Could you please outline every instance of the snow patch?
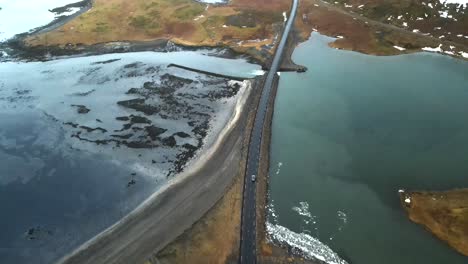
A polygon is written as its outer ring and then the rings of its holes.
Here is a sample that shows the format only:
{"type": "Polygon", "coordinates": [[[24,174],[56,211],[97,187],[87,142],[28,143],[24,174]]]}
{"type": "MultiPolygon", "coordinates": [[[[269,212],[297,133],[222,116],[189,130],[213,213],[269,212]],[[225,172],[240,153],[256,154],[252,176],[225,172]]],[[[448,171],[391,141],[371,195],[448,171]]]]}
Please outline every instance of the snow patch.
{"type": "Polygon", "coordinates": [[[457,4],[463,6],[468,6],[468,0],[439,0],[439,1],[442,5],[451,4],[457,4]]]}
{"type": "Polygon", "coordinates": [[[448,11],[437,11],[439,12],[439,16],[443,18],[448,18],[451,17],[449,18],[453,17],[448,15],[448,11]]]}
{"type": "Polygon", "coordinates": [[[79,11],[82,8],[76,7],[70,7],[72,8],[67,8],[69,9],[65,12],[61,13],[58,15],[56,15],[56,17],[65,16],[69,16],[79,11]]]}
{"type": "Polygon", "coordinates": [[[258,76],[266,74],[265,73],[265,71],[263,70],[254,70],[252,73],[252,74],[258,76]]]}
{"type": "Polygon", "coordinates": [[[206,17],[204,15],[200,15],[196,17],[192,20],[196,21],[201,20],[199,19],[206,17]]]}
{"type": "Polygon", "coordinates": [[[443,45],[441,43],[439,46],[435,48],[427,47],[423,47],[422,50],[432,52],[442,52],[441,46],[443,45]]]}

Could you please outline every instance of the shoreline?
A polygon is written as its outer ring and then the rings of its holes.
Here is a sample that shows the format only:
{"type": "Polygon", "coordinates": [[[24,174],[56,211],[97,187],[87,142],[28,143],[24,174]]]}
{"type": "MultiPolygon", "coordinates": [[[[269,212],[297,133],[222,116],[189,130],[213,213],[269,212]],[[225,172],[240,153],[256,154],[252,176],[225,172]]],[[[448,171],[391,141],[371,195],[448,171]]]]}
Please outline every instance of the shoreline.
{"type": "MultiPolygon", "coordinates": [[[[239,251],[241,222],[240,218],[242,202],[242,192],[244,184],[244,177],[247,160],[249,140],[253,125],[256,111],[261,95],[260,93],[253,91],[248,100],[247,105],[252,105],[244,112],[245,118],[242,122],[242,136],[239,140],[240,152],[239,168],[237,174],[226,190],[215,204],[188,229],[167,246],[155,254],[153,258],[149,260],[148,264],[162,264],[175,263],[169,261],[166,255],[168,250],[185,246],[191,250],[200,246],[198,243],[210,243],[213,239],[211,233],[221,234],[224,240],[226,235],[224,232],[227,232],[229,237],[233,233],[236,241],[229,251],[230,253],[226,263],[237,263],[239,251]],[[227,209],[218,208],[222,205],[227,203],[238,203],[237,209],[232,209],[227,212],[230,216],[230,221],[236,222],[232,226],[228,226],[229,229],[223,229],[221,232],[210,225],[216,226],[217,221],[225,223],[225,220],[215,216],[227,209]],[[199,233],[209,236],[205,240],[199,241],[199,233]],[[232,219],[233,215],[239,216],[239,219],[232,219]],[[196,245],[189,245],[195,242],[192,240],[196,240],[196,245]],[[237,193],[232,194],[233,190],[237,193]]],[[[184,259],[190,258],[191,263],[197,263],[204,264],[208,257],[195,254],[195,259],[189,257],[193,254],[185,253],[179,255],[175,253],[175,259],[181,258],[184,259]]],[[[262,89],[266,75],[261,75],[256,78],[252,89],[262,89]]],[[[178,263],[189,263],[187,262],[175,262],[178,263]]]]}
{"type": "MultiPolygon", "coordinates": [[[[79,7],[80,9],[76,12],[70,15],[66,16],[61,15],[57,16],[54,20],[47,24],[34,29],[31,33],[25,33],[30,36],[39,34],[49,32],[58,28],[82,14],[86,12],[91,9],[94,3],[94,0],[81,0],[81,1],[65,5],[66,6],[57,7],[49,11],[57,10],[57,11],[61,12],[57,14],[64,13],[59,11],[60,10],[65,8],[74,7],[79,7]]],[[[23,33],[19,35],[26,34],[23,33]]]]}
{"type": "Polygon", "coordinates": [[[242,140],[241,134],[245,128],[241,125],[245,122],[248,108],[247,104],[257,81],[251,78],[249,86],[239,98],[233,114],[225,128],[217,135],[215,140],[209,145],[187,165],[187,170],[152,195],[129,214],[119,221],[59,260],[58,263],[125,263],[142,262],[149,258],[153,252],[159,251],[189,228],[205,214],[224,194],[239,169],[236,163],[240,158],[239,153],[240,149],[239,140],[242,140]],[[205,182],[200,178],[205,178],[205,182]]]}
{"type": "MultiPolygon", "coordinates": [[[[439,43],[445,46],[454,45],[455,49],[467,49],[466,44],[450,41],[419,33],[400,27],[363,16],[355,10],[347,9],[323,0],[303,0],[299,11],[303,14],[302,20],[298,17],[295,22],[296,28],[292,35],[300,42],[306,40],[311,32],[317,30],[322,34],[333,37],[344,34],[344,39],[338,39],[329,45],[335,48],[349,50],[377,56],[387,56],[419,52],[422,47],[436,47],[439,43]],[[369,43],[370,39],[350,35],[350,31],[358,35],[363,32],[384,31],[388,42],[383,43],[383,40],[373,36],[378,43],[369,43]],[[332,15],[339,16],[336,25],[346,24],[346,27],[340,27],[323,24],[313,19],[325,19],[332,15]],[[383,45],[391,42],[395,45],[406,47],[399,50],[394,47],[383,45]],[[383,46],[378,49],[375,45],[383,46]]],[[[79,55],[83,56],[121,52],[147,51],[152,50],[165,52],[170,50],[167,45],[192,50],[198,50],[207,48],[214,49],[221,49],[233,54],[229,56],[248,56],[249,61],[267,67],[269,55],[260,49],[256,50],[247,45],[237,47],[225,42],[201,43],[186,41],[183,37],[166,35],[153,38],[143,37],[139,39],[127,40],[123,37],[113,40],[82,44],[77,41],[69,43],[65,42],[59,45],[42,45],[38,43],[31,46],[25,43],[27,38],[38,36],[45,32],[53,31],[80,14],[89,10],[89,6],[65,18],[65,20],[55,20],[33,32],[19,35],[17,39],[0,43],[0,49],[4,48],[14,59],[23,57],[27,60],[48,60],[50,55],[55,56],[68,56],[79,55]]],[[[285,61],[281,67],[281,71],[301,71],[306,70],[301,67],[285,61]]],[[[444,50],[441,54],[463,59],[467,59],[467,55],[451,50],[444,50]]],[[[213,7],[226,6],[226,2],[208,5],[213,7]]],[[[90,6],[94,6],[95,0],[82,0],[90,6]]],[[[3,59],[0,51],[0,60],[3,59]]]]}
{"type": "Polygon", "coordinates": [[[43,62],[53,60],[66,58],[83,57],[118,53],[141,52],[149,51],[158,52],[187,51],[201,51],[208,50],[216,54],[215,55],[209,54],[207,55],[230,59],[235,59],[244,58],[250,63],[257,64],[264,67],[265,60],[248,53],[237,51],[226,45],[214,46],[209,46],[203,45],[197,46],[193,46],[176,43],[168,39],[159,39],[148,41],[125,41],[107,42],[90,45],[75,45],[66,47],[52,46],[35,46],[33,47],[24,45],[21,40],[17,40],[0,43],[0,49],[8,49],[9,55],[6,57],[0,57],[0,62],[17,61],[23,61],[30,62],[39,61],[43,62]]]}
{"type": "MultiPolygon", "coordinates": [[[[270,172],[270,159],[272,132],[272,125],[274,114],[274,108],[279,85],[280,76],[277,75],[273,82],[271,95],[269,99],[267,111],[263,128],[263,138],[260,149],[261,154],[259,172],[258,182],[256,207],[257,213],[257,244],[258,252],[257,259],[259,263],[272,264],[287,263],[310,264],[319,264],[323,262],[315,260],[305,259],[297,250],[293,250],[289,245],[278,243],[270,238],[268,232],[266,231],[268,206],[270,198],[269,190],[270,172]]],[[[295,38],[289,42],[283,55],[283,61],[281,65],[283,67],[284,63],[291,63],[296,67],[303,67],[295,65],[290,56],[295,48],[297,39],[295,38]]],[[[296,69],[292,71],[298,71],[296,69]]]]}
{"type": "Polygon", "coordinates": [[[444,191],[411,191],[399,190],[398,194],[400,199],[400,203],[408,218],[412,222],[421,226],[423,229],[461,255],[468,256],[468,238],[466,235],[468,232],[468,217],[466,205],[468,200],[468,189],[463,188],[444,191]]]}
{"type": "MultiPolygon", "coordinates": [[[[68,22],[74,19],[80,15],[90,10],[93,6],[94,0],[83,0],[75,3],[68,4],[64,6],[58,7],[48,11],[56,10],[60,10],[65,8],[74,7],[78,7],[79,9],[78,11],[70,15],[59,15],[63,12],[58,11],[54,13],[60,14],[51,21],[45,25],[37,27],[32,29],[27,32],[23,32],[15,35],[11,38],[0,42],[0,48],[7,48],[11,45],[15,46],[23,42],[26,38],[55,30],[64,25],[68,22]]],[[[0,58],[2,58],[1,53],[0,54],[0,58]]]]}

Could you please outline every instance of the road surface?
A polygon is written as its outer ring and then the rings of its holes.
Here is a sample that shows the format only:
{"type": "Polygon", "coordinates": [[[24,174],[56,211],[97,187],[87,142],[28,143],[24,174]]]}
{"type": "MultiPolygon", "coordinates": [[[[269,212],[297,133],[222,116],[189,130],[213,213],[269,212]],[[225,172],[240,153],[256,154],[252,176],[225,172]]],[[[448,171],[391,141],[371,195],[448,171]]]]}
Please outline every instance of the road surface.
{"type": "Polygon", "coordinates": [[[244,264],[252,264],[256,263],[256,181],[252,181],[252,175],[258,175],[260,153],[260,149],[262,138],[263,127],[272,88],[274,78],[279,68],[283,53],[289,33],[295,19],[299,0],[293,0],[291,12],[284,29],[283,34],[273,59],[271,67],[265,80],[252,131],[250,141],[248,154],[247,165],[244,182],[243,199],[241,222],[241,231],[240,252],[239,263],[244,264]]]}
{"type": "Polygon", "coordinates": [[[143,263],[188,229],[221,199],[236,176],[241,172],[239,166],[242,156],[242,147],[245,123],[248,117],[248,111],[245,110],[251,87],[244,92],[242,101],[228,123],[212,144],[199,154],[197,161],[192,164],[141,205],[134,211],[125,217],[118,223],[103,232],[96,237],[82,245],[73,252],[58,261],[59,264],[124,264],[143,263]]]}

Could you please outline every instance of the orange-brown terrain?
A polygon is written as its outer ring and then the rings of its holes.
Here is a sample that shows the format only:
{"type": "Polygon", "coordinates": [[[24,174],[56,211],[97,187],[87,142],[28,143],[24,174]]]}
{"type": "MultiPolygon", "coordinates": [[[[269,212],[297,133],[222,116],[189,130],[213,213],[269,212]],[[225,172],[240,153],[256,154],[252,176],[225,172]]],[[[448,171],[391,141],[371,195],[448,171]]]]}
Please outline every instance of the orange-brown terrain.
{"type": "Polygon", "coordinates": [[[455,10],[447,11],[452,18],[441,17],[441,11],[444,17],[445,6],[441,6],[438,1],[432,1],[433,8],[428,7],[428,1],[402,1],[392,0],[388,1],[380,0],[341,0],[337,1],[303,0],[300,13],[296,22],[296,27],[300,29],[303,39],[307,38],[313,29],[325,35],[340,37],[330,45],[336,48],[351,50],[374,55],[394,55],[404,53],[422,51],[423,47],[436,48],[440,46],[440,53],[463,58],[468,58],[468,14],[466,7],[455,10]]]}
{"type": "Polygon", "coordinates": [[[229,46],[236,50],[244,52],[249,49],[259,50],[263,48],[270,50],[275,36],[280,30],[283,23],[282,12],[288,12],[292,1],[286,0],[256,0],[252,1],[242,0],[233,0],[225,5],[216,5],[206,4],[190,0],[154,0],[150,1],[140,0],[131,1],[121,0],[95,0],[92,8],[88,11],[55,30],[29,37],[24,41],[31,46],[71,45],[82,44],[89,45],[99,43],[122,41],[146,41],[160,39],[168,39],[176,43],[191,46],[229,46]]]}
{"type": "Polygon", "coordinates": [[[461,253],[468,256],[468,189],[461,189],[452,191],[438,192],[400,192],[400,198],[403,206],[408,214],[410,219],[414,222],[422,225],[440,239],[444,241],[461,253]]]}
{"type": "MultiPolygon", "coordinates": [[[[25,40],[29,46],[79,44],[91,44],[122,41],[145,41],[161,39],[169,39],[176,43],[191,46],[228,46],[237,51],[247,53],[262,60],[270,53],[284,19],[282,13],[290,9],[291,0],[232,0],[225,4],[212,5],[189,0],[154,0],[150,1],[138,0],[134,1],[116,0],[95,0],[91,9],[56,30],[32,36],[25,40]]],[[[468,20],[467,7],[446,6],[435,0],[426,1],[422,0],[405,1],[389,0],[342,0],[336,1],[302,0],[296,22],[296,27],[301,40],[307,39],[312,31],[316,30],[323,34],[339,37],[331,46],[375,55],[392,55],[420,51],[424,48],[431,48],[438,52],[457,57],[468,57],[468,20]]]]}

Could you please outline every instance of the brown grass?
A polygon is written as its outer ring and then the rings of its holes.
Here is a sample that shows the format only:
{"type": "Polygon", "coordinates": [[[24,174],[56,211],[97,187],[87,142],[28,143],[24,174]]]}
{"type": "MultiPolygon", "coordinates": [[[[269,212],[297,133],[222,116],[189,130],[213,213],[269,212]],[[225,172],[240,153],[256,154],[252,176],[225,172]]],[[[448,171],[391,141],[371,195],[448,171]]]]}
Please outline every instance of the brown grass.
{"type": "Polygon", "coordinates": [[[149,1],[141,0],[128,1],[124,0],[95,0],[93,7],[87,12],[81,15],[57,29],[47,33],[36,35],[26,39],[26,43],[31,46],[50,45],[84,44],[89,45],[99,43],[119,41],[144,41],[160,39],[168,39],[191,46],[212,46],[227,45],[232,47],[251,48],[260,50],[263,45],[271,44],[275,34],[273,24],[277,23],[282,24],[282,12],[288,10],[290,4],[290,0],[275,0],[271,3],[260,0],[247,1],[243,0],[235,0],[226,6],[210,6],[206,9],[207,5],[191,0],[153,0],[149,1]],[[223,27],[229,17],[238,15],[245,12],[254,12],[257,22],[254,27],[231,26],[223,27]],[[256,40],[262,38],[262,42],[249,42],[246,40],[256,40]]]}
{"type": "MultiPolygon", "coordinates": [[[[318,0],[302,0],[298,16],[296,22],[296,26],[300,31],[303,39],[307,39],[314,28],[321,33],[330,36],[344,36],[344,38],[331,43],[330,46],[341,49],[345,49],[375,55],[393,55],[405,53],[421,51],[421,47],[436,47],[441,43],[443,50],[453,51],[457,53],[468,49],[463,38],[458,38],[457,42],[452,42],[453,38],[440,39],[436,37],[421,35],[410,31],[391,23],[386,23],[386,13],[385,12],[379,16],[377,11],[371,11],[370,3],[376,6],[389,6],[388,9],[393,10],[404,10],[403,13],[410,11],[409,7],[401,6],[401,1],[365,0],[338,0],[339,4],[331,4],[318,0]],[[369,4],[369,10],[362,10],[357,8],[358,4],[369,4]],[[400,51],[394,48],[394,45],[406,48],[406,51],[400,51]],[[345,8],[343,3],[352,4],[355,8],[345,8]],[[452,50],[449,46],[456,47],[452,50]]],[[[427,22],[413,21],[422,30],[431,27],[435,24],[428,20],[427,22]]],[[[457,27],[464,26],[467,20],[459,20],[457,27]]],[[[453,27],[452,23],[448,23],[453,27]]]]}
{"type": "Polygon", "coordinates": [[[414,222],[422,225],[440,239],[444,241],[461,253],[468,256],[468,189],[461,189],[443,192],[415,192],[401,193],[400,196],[402,204],[408,214],[410,219],[414,222]],[[406,197],[410,199],[410,203],[405,202],[406,197]]]}
{"type": "Polygon", "coordinates": [[[151,259],[147,261],[147,264],[184,263],[202,264],[217,263],[236,263],[238,252],[240,231],[239,230],[243,179],[239,175],[229,190],[219,202],[201,219],[189,230],[179,237],[151,259]]]}
{"type": "MultiPolygon", "coordinates": [[[[95,0],[93,8],[60,28],[51,32],[33,36],[27,39],[26,43],[33,46],[41,45],[92,44],[117,41],[145,41],[161,39],[169,39],[177,43],[192,46],[228,46],[237,51],[246,53],[261,61],[268,55],[261,49],[272,43],[274,37],[281,27],[283,19],[281,13],[290,9],[291,0],[231,0],[228,5],[212,6],[197,2],[193,0],[136,0],[132,1],[120,0],[95,0]]],[[[468,15],[461,15],[457,21],[432,17],[420,22],[411,17],[405,18],[410,28],[416,28],[433,35],[426,36],[409,31],[402,27],[400,20],[386,20],[391,15],[402,14],[406,16],[415,16],[422,12],[429,12],[419,1],[379,0],[339,0],[335,1],[301,0],[296,25],[303,41],[308,38],[313,29],[330,36],[340,35],[345,37],[330,44],[332,47],[376,55],[392,55],[420,51],[422,47],[435,47],[442,43],[442,49],[458,53],[462,51],[468,52],[468,39],[457,37],[457,33],[466,35],[468,23],[468,15]],[[394,45],[406,48],[405,52],[394,49],[394,45]],[[435,26],[442,26],[443,30],[435,30],[435,26]],[[344,3],[354,6],[345,8],[344,3]],[[364,3],[363,9],[357,7],[364,3]],[[438,39],[443,34],[446,38],[438,39]]],[[[437,7],[432,12],[437,12],[437,7]]],[[[271,53],[271,49],[266,52],[271,53]]]]}

